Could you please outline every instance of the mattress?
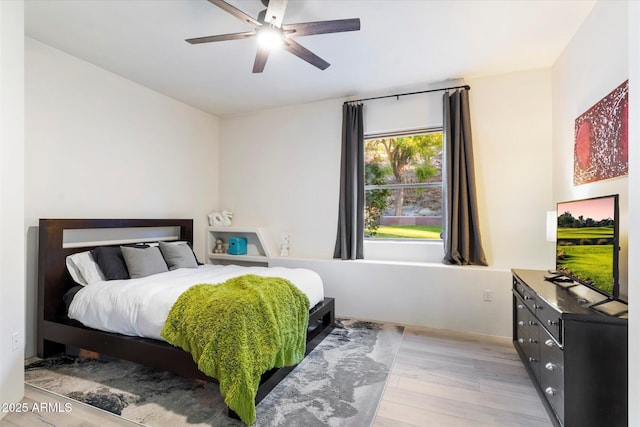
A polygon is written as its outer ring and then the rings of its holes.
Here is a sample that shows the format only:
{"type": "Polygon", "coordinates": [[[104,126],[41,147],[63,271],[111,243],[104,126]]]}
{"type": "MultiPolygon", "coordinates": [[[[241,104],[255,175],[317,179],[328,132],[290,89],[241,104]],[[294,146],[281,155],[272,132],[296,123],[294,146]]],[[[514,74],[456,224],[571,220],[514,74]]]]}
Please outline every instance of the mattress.
{"type": "Polygon", "coordinates": [[[85,286],[75,294],[69,306],[68,316],[86,326],[104,331],[163,340],[160,333],[171,308],[180,295],[191,286],[204,283],[219,284],[231,278],[247,274],[253,274],[266,277],[281,277],[290,281],[307,296],[312,307],[323,301],[324,295],[322,280],[316,272],[306,269],[278,267],[245,267],[234,265],[211,265],[207,264],[194,268],[184,268],[136,279],[101,281],[85,286]]]}

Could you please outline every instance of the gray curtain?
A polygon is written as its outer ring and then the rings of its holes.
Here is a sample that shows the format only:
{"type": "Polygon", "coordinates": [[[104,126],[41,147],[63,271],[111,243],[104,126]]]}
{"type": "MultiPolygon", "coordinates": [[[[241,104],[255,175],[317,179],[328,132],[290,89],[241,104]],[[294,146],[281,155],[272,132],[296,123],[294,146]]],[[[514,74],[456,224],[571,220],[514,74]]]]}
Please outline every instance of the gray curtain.
{"type": "Polygon", "coordinates": [[[478,218],[471,131],[468,90],[456,90],[450,93],[448,90],[443,96],[444,172],[445,176],[443,200],[444,204],[443,221],[444,257],[443,261],[448,264],[467,265],[487,265],[481,242],[478,218]]]}
{"type": "Polygon", "coordinates": [[[334,258],[349,259],[363,259],[364,186],[364,140],[362,104],[343,104],[343,111],[342,149],[340,187],[339,212],[337,236],[334,252],[334,258]]]}

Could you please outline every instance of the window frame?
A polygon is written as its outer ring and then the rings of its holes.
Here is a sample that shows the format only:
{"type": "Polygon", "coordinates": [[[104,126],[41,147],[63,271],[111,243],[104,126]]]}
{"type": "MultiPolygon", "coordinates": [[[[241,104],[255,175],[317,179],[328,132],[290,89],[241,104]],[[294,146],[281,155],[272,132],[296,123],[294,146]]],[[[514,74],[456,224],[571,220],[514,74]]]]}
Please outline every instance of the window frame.
{"type": "MultiPolygon", "coordinates": [[[[366,153],[366,141],[378,139],[397,137],[421,135],[431,133],[442,133],[444,138],[444,126],[430,126],[425,127],[383,132],[369,133],[363,135],[363,158],[366,153]]],[[[444,179],[438,182],[387,184],[375,185],[377,184],[364,185],[365,197],[365,207],[366,205],[366,190],[387,189],[391,190],[403,188],[440,188],[444,196],[444,179]]],[[[364,242],[381,242],[414,243],[422,243],[431,244],[429,243],[443,244],[442,234],[439,239],[415,238],[379,238],[364,235],[364,223],[361,232],[364,236],[364,242]]],[[[442,156],[444,157],[444,146],[442,156]]]]}

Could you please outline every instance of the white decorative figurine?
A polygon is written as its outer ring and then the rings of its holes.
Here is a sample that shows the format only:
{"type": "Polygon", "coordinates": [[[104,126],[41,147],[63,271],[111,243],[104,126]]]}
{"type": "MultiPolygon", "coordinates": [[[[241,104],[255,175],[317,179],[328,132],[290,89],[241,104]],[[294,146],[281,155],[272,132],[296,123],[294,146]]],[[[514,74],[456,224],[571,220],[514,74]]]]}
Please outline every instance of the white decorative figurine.
{"type": "Polygon", "coordinates": [[[281,236],[281,247],[280,256],[285,257],[289,255],[289,237],[288,233],[284,232],[283,232],[281,236]]]}
{"type": "Polygon", "coordinates": [[[231,221],[233,213],[227,210],[223,210],[222,212],[213,212],[208,215],[209,221],[210,226],[221,227],[226,227],[231,225],[231,221]]]}

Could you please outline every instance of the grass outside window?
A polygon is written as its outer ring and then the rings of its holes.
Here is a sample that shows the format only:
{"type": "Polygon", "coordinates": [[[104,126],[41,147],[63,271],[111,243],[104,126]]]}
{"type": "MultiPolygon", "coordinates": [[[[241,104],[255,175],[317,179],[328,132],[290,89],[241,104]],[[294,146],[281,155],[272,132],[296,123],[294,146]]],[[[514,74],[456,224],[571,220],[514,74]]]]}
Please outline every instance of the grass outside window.
{"type": "Polygon", "coordinates": [[[396,225],[394,226],[379,226],[375,237],[379,239],[381,238],[392,239],[396,238],[399,239],[418,239],[441,240],[442,226],[429,226],[407,225],[396,225]]]}

